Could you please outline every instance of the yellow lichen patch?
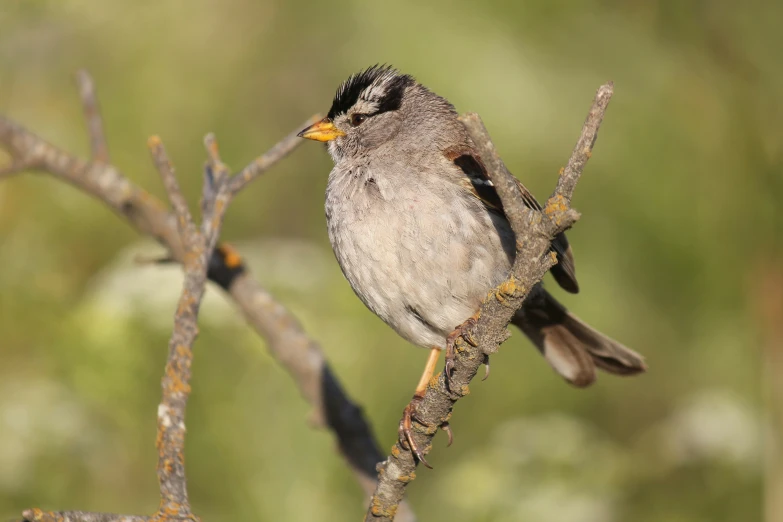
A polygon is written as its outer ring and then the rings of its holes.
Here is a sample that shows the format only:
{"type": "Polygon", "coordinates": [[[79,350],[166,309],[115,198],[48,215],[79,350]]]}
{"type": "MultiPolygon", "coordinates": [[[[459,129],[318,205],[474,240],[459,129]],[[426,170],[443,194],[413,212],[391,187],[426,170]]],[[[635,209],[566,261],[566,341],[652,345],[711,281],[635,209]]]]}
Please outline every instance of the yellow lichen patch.
{"type": "Polygon", "coordinates": [[[213,158],[218,158],[219,154],[219,149],[218,144],[216,140],[213,135],[210,135],[210,139],[207,139],[207,146],[209,155],[213,158]]]}
{"type": "Polygon", "coordinates": [[[406,484],[416,479],[416,472],[412,472],[408,475],[402,475],[397,478],[398,481],[402,483],[406,483],[406,484]]]}
{"type": "Polygon", "coordinates": [[[156,438],[156,447],[158,450],[160,455],[162,453],[164,442],[164,431],[162,427],[159,427],[158,430],[156,438]]]}
{"type": "Polygon", "coordinates": [[[170,384],[169,391],[172,393],[179,393],[186,394],[190,393],[191,389],[190,385],[182,381],[176,371],[170,364],[167,368],[167,376],[170,380],[170,384]]]}
{"type": "MultiPolygon", "coordinates": [[[[180,514],[182,510],[181,505],[175,502],[167,502],[161,501],[158,511],[152,519],[159,522],[163,522],[171,520],[180,520],[180,514]]],[[[196,520],[198,519],[191,515],[187,517],[190,520],[196,520]]]]}
{"type": "Polygon", "coordinates": [[[557,212],[564,212],[568,209],[564,199],[561,195],[558,194],[549,199],[545,208],[545,213],[550,216],[557,212]]]}
{"type": "Polygon", "coordinates": [[[398,505],[394,505],[387,508],[384,508],[380,500],[380,499],[374,497],[372,503],[371,510],[374,516],[380,517],[393,518],[395,517],[398,505]]]}
{"type": "Polygon", "coordinates": [[[401,451],[399,447],[398,444],[396,444],[392,447],[391,451],[391,455],[398,459],[399,455],[400,457],[401,451]]]}
{"type": "Polygon", "coordinates": [[[220,215],[222,215],[224,210],[225,204],[225,199],[217,199],[215,202],[215,207],[214,211],[215,213],[215,217],[213,221],[213,226],[217,227],[219,223],[218,220],[220,215]]]}
{"type": "Polygon", "coordinates": [[[585,148],[583,151],[586,156],[588,159],[591,158],[592,154],[591,148],[589,147],[585,147],[585,148]]]}
{"type": "MultiPolygon", "coordinates": [[[[186,251],[183,257],[183,265],[188,266],[193,266],[200,261],[200,252],[196,251],[186,251]]],[[[184,227],[185,223],[181,221],[181,226],[184,227]]]]}
{"type": "Polygon", "coordinates": [[[550,251],[549,254],[549,256],[552,262],[556,264],[558,261],[556,252],[552,251],[550,251]]]}
{"type": "Polygon", "coordinates": [[[517,286],[515,278],[512,275],[509,279],[503,282],[498,286],[497,290],[497,294],[501,294],[505,296],[512,296],[517,290],[517,286]]]}
{"type": "MultiPolygon", "coordinates": [[[[190,308],[195,304],[195,300],[192,295],[188,294],[183,295],[179,302],[177,311],[177,315],[180,316],[184,314],[190,308]]],[[[186,257],[191,254],[187,254],[186,256],[186,257]]]]}
{"type": "Polygon", "coordinates": [[[428,426],[418,423],[414,425],[414,429],[418,431],[427,435],[434,435],[438,431],[439,427],[438,425],[428,426]]]}
{"type": "Polygon", "coordinates": [[[439,379],[440,373],[435,373],[430,379],[428,383],[427,387],[432,389],[434,390],[438,390],[439,388],[439,379]]]}
{"type": "Polygon", "coordinates": [[[187,363],[191,357],[192,352],[189,346],[181,344],[178,344],[175,349],[178,356],[186,359],[187,363]]]}
{"type": "Polygon", "coordinates": [[[469,387],[467,384],[463,384],[460,390],[461,395],[464,396],[469,395],[470,393],[469,387]]]}
{"type": "Polygon", "coordinates": [[[565,167],[561,167],[559,170],[558,174],[561,176],[562,176],[565,170],[565,167]]]}
{"type": "Polygon", "coordinates": [[[156,135],[153,135],[148,138],[147,145],[150,149],[159,147],[162,143],[160,137],[156,135]]]}

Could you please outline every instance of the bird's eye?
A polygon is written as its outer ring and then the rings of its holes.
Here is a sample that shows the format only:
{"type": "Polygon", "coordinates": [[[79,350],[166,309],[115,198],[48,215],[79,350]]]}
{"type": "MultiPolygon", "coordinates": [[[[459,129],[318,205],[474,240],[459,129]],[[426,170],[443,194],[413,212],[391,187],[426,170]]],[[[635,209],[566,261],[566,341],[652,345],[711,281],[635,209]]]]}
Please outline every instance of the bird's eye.
{"type": "Polygon", "coordinates": [[[350,121],[352,126],[357,127],[355,126],[359,126],[362,123],[367,119],[367,115],[363,114],[353,114],[350,121]]]}

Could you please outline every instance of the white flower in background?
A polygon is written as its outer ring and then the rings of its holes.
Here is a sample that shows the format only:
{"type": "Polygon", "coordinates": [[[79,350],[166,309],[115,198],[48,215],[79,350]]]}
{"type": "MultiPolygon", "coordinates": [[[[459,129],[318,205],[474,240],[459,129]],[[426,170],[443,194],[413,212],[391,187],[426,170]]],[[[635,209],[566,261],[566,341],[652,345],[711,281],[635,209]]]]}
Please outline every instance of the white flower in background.
{"type": "Polygon", "coordinates": [[[442,494],[458,509],[460,520],[477,520],[486,517],[500,522],[526,520],[545,520],[549,522],[611,522],[616,519],[616,483],[624,472],[626,459],[623,451],[605,436],[579,418],[558,414],[551,414],[525,418],[513,419],[498,427],[485,447],[478,448],[473,456],[464,460],[455,471],[442,479],[442,494]],[[471,483],[470,494],[454,496],[450,493],[466,483],[471,483]]]}
{"type": "Polygon", "coordinates": [[[756,412],[738,396],[726,390],[711,390],[698,393],[688,398],[682,406],[656,428],[662,444],[662,455],[671,465],[679,465],[702,461],[719,461],[743,467],[751,471],[757,469],[763,448],[761,422],[756,412]]]}
{"type": "Polygon", "coordinates": [[[564,482],[560,484],[547,483],[527,489],[513,508],[514,512],[510,513],[504,520],[511,522],[527,520],[534,521],[559,522],[610,522],[616,519],[616,507],[611,496],[586,493],[564,482]]]}
{"type": "Polygon", "coordinates": [[[21,492],[29,490],[38,459],[44,455],[77,454],[87,457],[94,445],[96,433],[89,432],[85,427],[90,425],[87,410],[64,388],[49,381],[21,378],[4,381],[0,390],[0,491],[21,492]]]}

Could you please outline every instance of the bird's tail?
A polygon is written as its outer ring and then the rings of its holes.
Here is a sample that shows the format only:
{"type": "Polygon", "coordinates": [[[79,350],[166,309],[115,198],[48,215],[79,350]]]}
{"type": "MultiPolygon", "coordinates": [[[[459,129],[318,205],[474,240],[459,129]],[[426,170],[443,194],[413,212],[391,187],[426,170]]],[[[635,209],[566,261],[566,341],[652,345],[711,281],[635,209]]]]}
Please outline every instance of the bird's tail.
{"type": "Polygon", "coordinates": [[[525,305],[511,322],[525,333],[538,348],[549,363],[565,380],[577,387],[584,387],[593,383],[596,377],[595,367],[614,374],[621,375],[633,375],[647,370],[642,356],[595,330],[570,313],[546,291],[542,289],[541,294],[525,305]]]}

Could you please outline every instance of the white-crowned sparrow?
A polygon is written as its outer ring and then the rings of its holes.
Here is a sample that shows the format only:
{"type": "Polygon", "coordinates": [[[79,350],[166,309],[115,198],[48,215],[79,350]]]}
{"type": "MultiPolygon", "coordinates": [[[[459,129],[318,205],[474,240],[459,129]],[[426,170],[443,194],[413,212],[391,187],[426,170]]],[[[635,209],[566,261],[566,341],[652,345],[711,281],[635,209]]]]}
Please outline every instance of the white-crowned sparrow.
{"type": "MultiPolygon", "coordinates": [[[[426,463],[410,437],[410,417],[434,370],[440,352],[461,332],[456,328],[474,315],[488,292],[507,277],[515,255],[515,238],[487,172],[453,106],[414,80],[389,67],[374,66],[349,78],[339,87],[327,117],[302,131],[299,136],[324,142],[335,164],[329,176],[325,204],[329,238],[341,269],[362,302],[404,338],[416,345],[432,349],[426,367],[401,426],[401,439],[426,463]]],[[[596,367],[615,374],[630,375],[646,370],[643,357],[596,331],[571,314],[539,284],[512,322],[532,340],[552,367],[569,383],[582,388],[594,382],[596,367]]],[[[578,292],[571,249],[563,233],[551,243],[559,262],[550,272],[564,290],[578,292]]],[[[541,209],[534,197],[519,183],[526,205],[541,209]]]]}

